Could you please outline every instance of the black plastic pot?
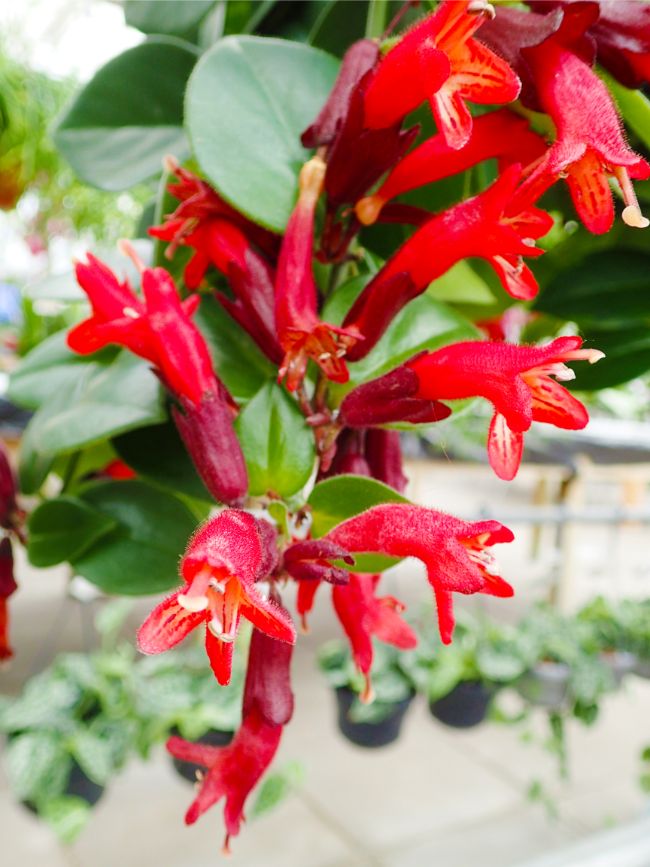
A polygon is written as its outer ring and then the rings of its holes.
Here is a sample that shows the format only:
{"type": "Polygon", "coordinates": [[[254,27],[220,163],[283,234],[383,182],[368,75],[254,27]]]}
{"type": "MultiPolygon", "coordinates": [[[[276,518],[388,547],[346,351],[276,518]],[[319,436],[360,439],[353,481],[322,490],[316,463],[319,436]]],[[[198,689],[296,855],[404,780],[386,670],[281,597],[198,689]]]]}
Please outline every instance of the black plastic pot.
{"type": "MultiPolygon", "coordinates": [[[[94,806],[102,796],[106,788],[98,784],[89,778],[74,759],[67,785],[63,794],[78,797],[87,802],[90,806],[94,806]]],[[[38,814],[38,811],[34,803],[30,801],[23,801],[22,803],[31,813],[38,814]]]]}
{"type": "MultiPolygon", "coordinates": [[[[197,739],[196,742],[211,746],[227,746],[232,740],[234,736],[234,731],[210,730],[197,739]]],[[[201,765],[172,758],[173,765],[178,774],[186,780],[194,784],[197,779],[197,771],[203,772],[206,769],[201,765]]],[[[174,728],[171,733],[175,735],[180,735],[179,729],[174,728]]]]}
{"type": "Polygon", "coordinates": [[[448,695],[429,703],[430,712],[437,719],[446,725],[456,728],[469,728],[480,724],[485,718],[495,690],[479,681],[467,681],[459,683],[448,695]]]}
{"type": "Polygon", "coordinates": [[[389,714],[380,721],[376,722],[356,722],[350,719],[350,711],[357,695],[354,691],[347,687],[338,687],[335,691],[338,707],[338,727],[345,738],[356,745],[368,748],[379,748],[390,744],[398,739],[406,712],[414,698],[414,694],[395,704],[389,714]]]}

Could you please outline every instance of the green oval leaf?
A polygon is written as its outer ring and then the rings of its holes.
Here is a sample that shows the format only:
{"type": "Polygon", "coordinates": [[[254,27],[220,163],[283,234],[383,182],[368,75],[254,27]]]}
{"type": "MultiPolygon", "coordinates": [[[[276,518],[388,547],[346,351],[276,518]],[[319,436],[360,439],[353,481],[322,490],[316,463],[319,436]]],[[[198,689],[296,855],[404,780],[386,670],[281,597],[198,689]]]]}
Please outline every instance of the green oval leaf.
{"type": "Polygon", "coordinates": [[[236,420],[235,427],[247,465],[249,477],[249,491],[253,496],[273,493],[285,497],[293,495],[307,483],[314,467],[315,455],[314,437],[295,401],[276,382],[268,382],[245,407],[236,420]]]}
{"type": "Polygon", "coordinates": [[[195,517],[176,497],[138,481],[100,483],[88,488],[79,495],[87,504],[115,522],[117,526],[112,533],[75,560],[73,564],[77,572],[106,592],[123,595],[146,595],[160,592],[178,584],[178,562],[196,525],[195,517]]]}
{"type": "Polygon", "coordinates": [[[300,144],[300,134],[318,114],[334,82],[339,63],[327,54],[307,46],[287,41],[246,36],[231,36],[217,42],[200,60],[190,78],[186,101],[186,123],[196,157],[202,169],[227,201],[256,222],[278,232],[283,231],[295,201],[298,170],[309,154],[300,144]]]}
{"type": "Polygon", "coordinates": [[[88,183],[105,190],[113,191],[125,189],[160,172],[162,156],[170,152],[182,158],[189,152],[183,128],[183,101],[186,84],[199,53],[192,45],[170,37],[155,37],[124,52],[101,68],[78,95],[59,121],[53,136],[57,147],[78,175],[88,183]]]}
{"type": "Polygon", "coordinates": [[[66,561],[71,561],[79,556],[101,538],[111,532],[118,525],[111,518],[91,508],[79,498],[63,496],[56,499],[49,500],[39,505],[29,518],[27,551],[30,562],[36,567],[45,568],[66,561]]]}
{"type": "Polygon", "coordinates": [[[640,376],[650,370],[650,327],[641,325],[624,327],[610,330],[590,330],[582,334],[588,347],[599,349],[606,354],[596,365],[575,364],[576,379],[567,384],[572,390],[589,391],[617,386],[640,376]]]}
{"type": "Polygon", "coordinates": [[[90,364],[74,367],[76,377],[70,381],[66,373],[66,381],[36,413],[27,428],[32,450],[40,455],[70,451],[95,443],[128,430],[162,422],[166,419],[161,386],[145,361],[126,352],[119,352],[109,364],[90,364]]]}
{"type": "Polygon", "coordinates": [[[201,21],[215,4],[215,0],[126,0],[124,7],[126,23],[146,34],[162,34],[184,36],[197,27],[201,21]]]}
{"type": "Polygon", "coordinates": [[[617,249],[597,252],[586,256],[582,261],[564,270],[555,277],[537,298],[534,305],[535,309],[564,319],[597,326],[627,322],[631,324],[640,317],[650,317],[650,255],[636,250],[617,249]]]}

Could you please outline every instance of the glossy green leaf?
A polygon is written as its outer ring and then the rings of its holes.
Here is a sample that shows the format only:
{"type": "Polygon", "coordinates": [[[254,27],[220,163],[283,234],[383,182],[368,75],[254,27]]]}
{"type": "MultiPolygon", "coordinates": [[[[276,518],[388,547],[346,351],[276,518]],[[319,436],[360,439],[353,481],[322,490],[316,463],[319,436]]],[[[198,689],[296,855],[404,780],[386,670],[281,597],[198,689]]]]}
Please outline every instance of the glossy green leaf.
{"type": "Polygon", "coordinates": [[[66,382],[36,413],[28,425],[28,434],[33,450],[37,453],[48,454],[75,450],[132,429],[159,423],[166,419],[161,386],[145,361],[125,352],[119,352],[109,364],[78,366],[76,380],[66,382]]]}
{"type": "Polygon", "coordinates": [[[214,298],[205,297],[202,301],[194,320],[207,340],[215,368],[219,376],[231,393],[236,399],[244,401],[252,397],[266,381],[277,376],[277,369],[259,349],[252,339],[230,316],[214,298]]]}
{"type": "MultiPolygon", "coordinates": [[[[308,499],[308,504],[311,509],[312,519],[311,533],[315,539],[325,535],[341,522],[376,505],[389,502],[408,503],[407,499],[390,487],[376,480],[362,476],[350,475],[340,475],[318,482],[308,499]]],[[[355,562],[352,567],[341,562],[340,565],[353,571],[368,572],[376,572],[383,571],[399,562],[399,559],[378,554],[354,554],[355,562]]]]}
{"type": "Polygon", "coordinates": [[[89,356],[82,356],[72,352],[66,344],[67,331],[61,331],[46,339],[25,356],[10,377],[8,397],[11,401],[30,409],[36,409],[58,392],[67,389],[81,378],[88,376],[91,372],[100,372],[107,361],[115,357],[117,350],[111,348],[89,356]]]}
{"type": "Polygon", "coordinates": [[[646,147],[650,147],[650,101],[641,90],[635,90],[626,88],[605,71],[601,69],[599,73],[606,83],[615,99],[616,104],[626,123],[641,140],[646,147]]]}
{"type": "Polygon", "coordinates": [[[330,0],[324,6],[309,35],[310,44],[341,57],[350,44],[364,37],[368,8],[368,3],[362,0],[351,3],[346,0],[330,0]]]}
{"type": "Polygon", "coordinates": [[[111,532],[117,525],[114,520],[92,508],[76,497],[63,496],[41,503],[30,516],[28,524],[28,542],[27,549],[28,557],[33,566],[44,568],[66,561],[71,561],[80,556],[97,541],[111,532]]]}
{"type": "Polygon", "coordinates": [[[535,309],[561,318],[595,326],[637,321],[641,318],[650,318],[650,255],[641,251],[617,249],[593,253],[584,257],[580,262],[558,273],[535,301],[535,309]]]}
{"type": "Polygon", "coordinates": [[[297,43],[249,36],[231,36],[217,42],[199,61],[189,81],[186,102],[186,123],[199,165],[226,200],[253,220],[279,233],[285,226],[295,201],[298,169],[309,156],[300,144],[300,134],[318,114],[336,77],[338,62],[327,54],[297,43]]]}
{"type": "Polygon", "coordinates": [[[54,132],[55,143],[77,174],[85,181],[102,189],[113,191],[125,189],[160,172],[162,156],[170,152],[181,158],[187,154],[187,144],[183,128],[183,100],[186,84],[196,61],[198,52],[192,45],[170,37],[155,37],[124,52],[104,65],[82,90],[61,118],[54,132]]]}
{"type": "Polygon", "coordinates": [[[212,498],[199,477],[174,425],[170,423],[131,431],[113,440],[113,445],[119,456],[123,460],[140,476],[170,490],[198,499],[212,502],[212,498]]]}
{"type": "Polygon", "coordinates": [[[596,390],[613,387],[622,384],[642,375],[650,370],[650,328],[646,325],[628,325],[617,329],[607,330],[590,329],[582,333],[587,347],[599,349],[605,353],[605,358],[593,365],[581,363],[574,365],[576,379],[566,385],[573,389],[583,391],[596,390]]]}
{"type": "Polygon", "coordinates": [[[179,584],[178,563],[191,535],[197,527],[192,512],[175,497],[140,481],[100,483],[87,488],[80,495],[89,506],[116,522],[117,526],[110,535],[95,545],[73,563],[77,572],[108,593],[124,595],[146,595],[160,592],[179,584]]]}
{"type": "Polygon", "coordinates": [[[175,36],[184,36],[197,27],[201,21],[215,4],[215,0],[127,0],[124,4],[125,19],[127,24],[147,34],[163,34],[175,36]]]}
{"type": "Polygon", "coordinates": [[[249,477],[249,490],[252,495],[262,495],[272,492],[283,497],[291,496],[301,489],[308,481],[313,470],[315,458],[314,431],[309,428],[295,400],[277,383],[270,382],[264,385],[238,416],[235,427],[246,461],[249,477]]]}
{"type": "Polygon", "coordinates": [[[426,293],[436,300],[454,304],[491,305],[495,303],[495,298],[487,284],[466,260],[460,260],[448,271],[429,286],[426,293]]]}

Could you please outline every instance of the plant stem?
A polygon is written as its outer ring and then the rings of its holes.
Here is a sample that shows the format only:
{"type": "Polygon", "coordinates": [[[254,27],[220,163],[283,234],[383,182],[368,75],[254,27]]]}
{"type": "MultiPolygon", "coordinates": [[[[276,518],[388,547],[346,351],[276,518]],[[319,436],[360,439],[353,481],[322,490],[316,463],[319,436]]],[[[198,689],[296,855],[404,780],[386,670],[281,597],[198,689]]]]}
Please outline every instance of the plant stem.
{"type": "Polygon", "coordinates": [[[386,21],[388,9],[388,0],[370,0],[368,10],[365,34],[366,38],[378,38],[382,36],[386,27],[386,21]]]}

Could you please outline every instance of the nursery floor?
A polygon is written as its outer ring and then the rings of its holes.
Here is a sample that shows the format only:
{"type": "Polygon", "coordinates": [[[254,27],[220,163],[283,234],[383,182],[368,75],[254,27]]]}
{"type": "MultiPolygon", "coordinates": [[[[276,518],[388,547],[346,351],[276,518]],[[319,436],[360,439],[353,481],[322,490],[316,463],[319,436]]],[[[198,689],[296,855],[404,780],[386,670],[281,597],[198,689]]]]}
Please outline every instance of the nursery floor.
{"type": "MultiPolygon", "coordinates": [[[[284,738],[278,763],[296,759],[304,765],[304,784],[273,812],[249,824],[233,845],[235,863],[249,867],[482,867],[518,867],[534,857],[549,854],[610,826],[648,816],[648,802],[638,787],[640,749],[650,742],[650,682],[630,677],[622,691],[606,700],[601,721],[591,729],[569,728],[571,780],[558,784],[552,759],[537,746],[521,742],[513,730],[489,723],[465,732],[451,730],[434,721],[421,701],[412,708],[399,743],[378,751],[363,750],[344,741],[335,728],[333,699],[315,668],[315,649],[337,630],[324,604],[295,659],[296,714],[284,738]],[[549,819],[543,806],[529,803],[525,792],[534,779],[543,779],[554,799],[559,818],[549,819]]],[[[177,777],[162,750],[148,763],[134,763],[111,785],[79,840],[67,850],[59,846],[48,830],[14,802],[0,775],[0,864],[5,867],[210,867],[219,863],[223,831],[219,807],[187,829],[181,819],[192,796],[191,786],[177,777]]],[[[65,577],[58,569],[34,573],[21,565],[22,591],[15,599],[13,636],[20,653],[12,667],[0,673],[0,691],[17,691],[28,674],[45,666],[56,651],[82,648],[87,637],[77,603],[68,602],[61,622],[56,623],[65,577]]],[[[417,572],[418,593],[410,592],[417,571],[408,566],[389,580],[387,590],[415,599],[422,595],[421,575],[417,572]]],[[[472,480],[466,515],[479,507],[478,497],[493,504],[491,482],[482,487],[472,480]]],[[[531,571],[523,547],[509,556],[507,574],[531,571]]],[[[509,494],[512,509],[527,501],[530,492],[522,488],[509,494]]],[[[140,601],[132,619],[135,624],[151,603],[140,601]]]]}

